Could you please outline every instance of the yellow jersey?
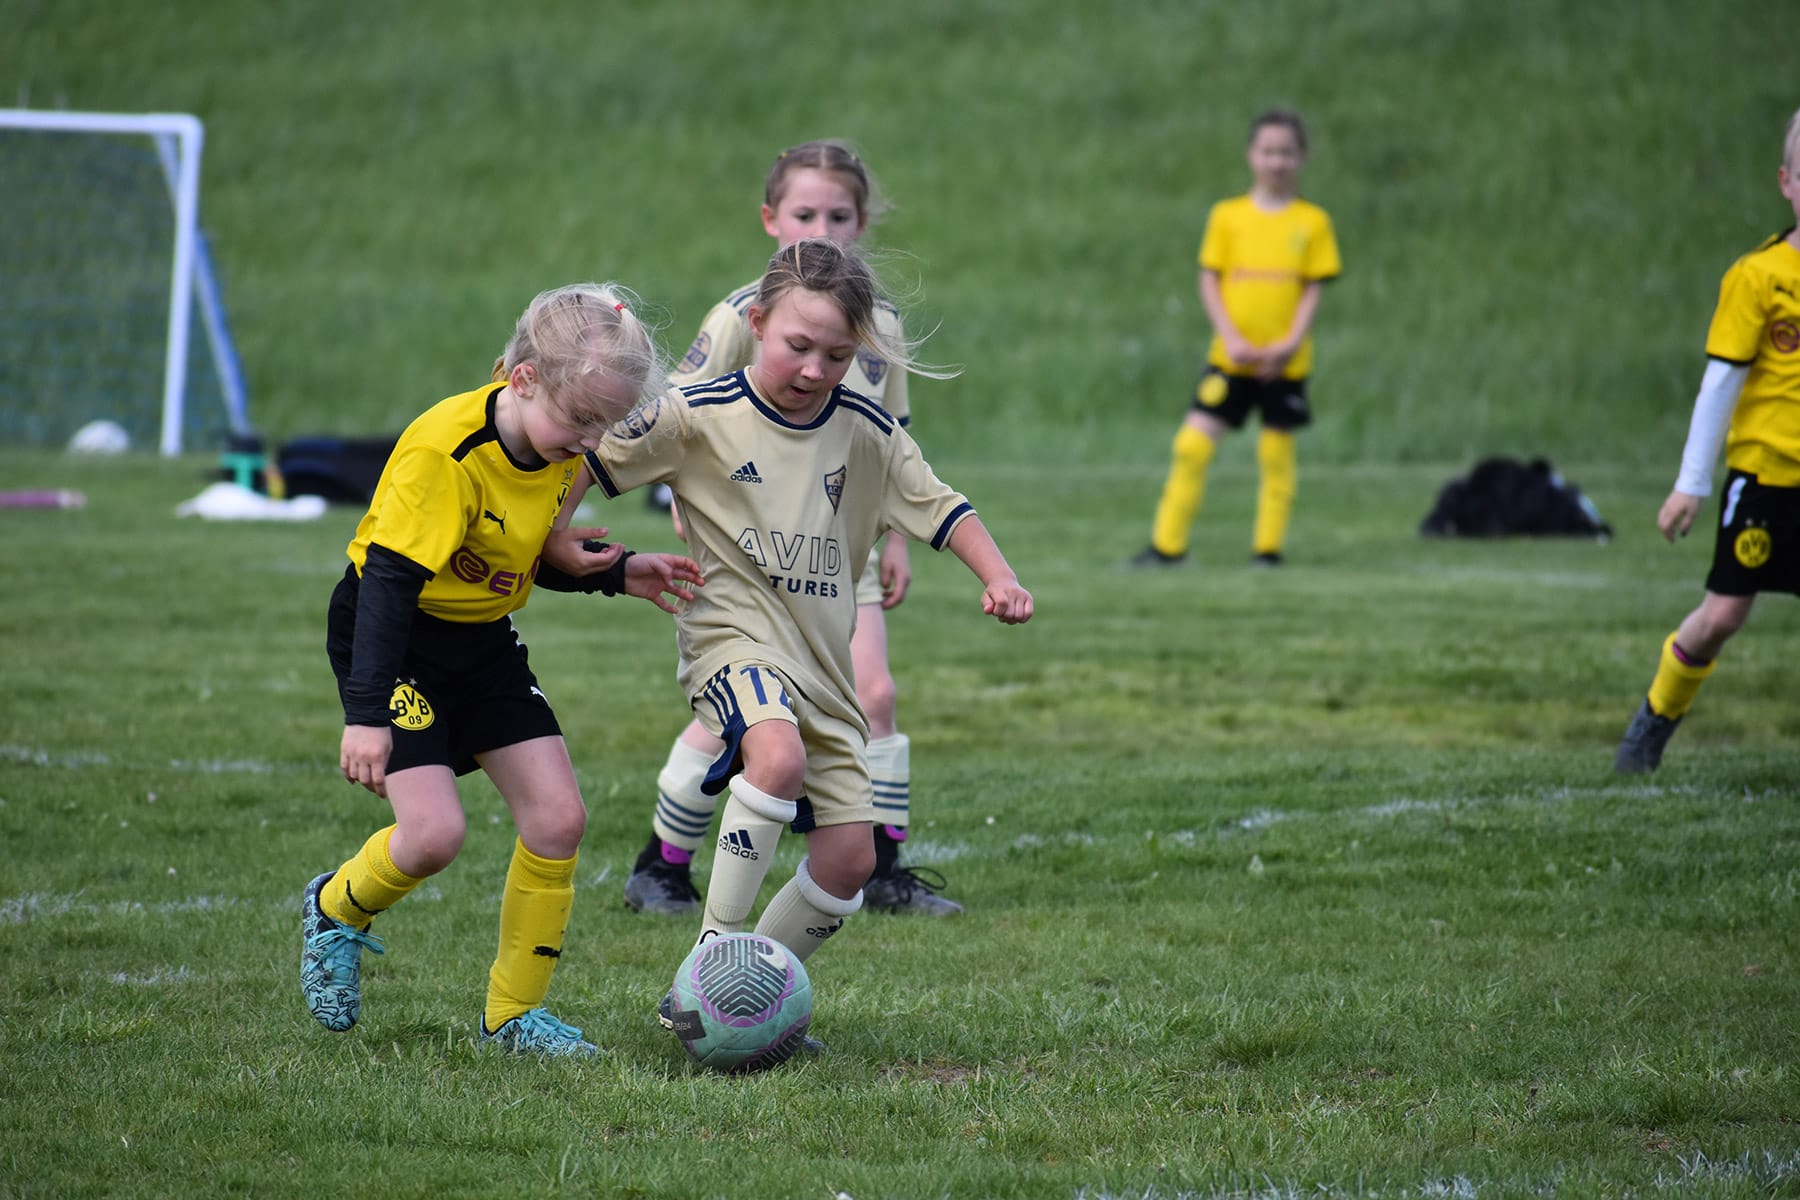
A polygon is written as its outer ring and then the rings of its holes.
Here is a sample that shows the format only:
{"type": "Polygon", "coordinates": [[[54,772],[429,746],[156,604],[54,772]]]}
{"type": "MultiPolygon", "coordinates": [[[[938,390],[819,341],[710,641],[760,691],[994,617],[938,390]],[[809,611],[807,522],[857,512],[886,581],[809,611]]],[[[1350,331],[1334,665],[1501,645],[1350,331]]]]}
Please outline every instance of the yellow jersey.
{"type": "Polygon", "coordinates": [[[1726,465],[1755,475],[1762,484],[1785,487],[1800,486],[1800,252],[1786,240],[1792,230],[1772,237],[1733,263],[1722,279],[1719,298],[1707,336],[1706,353],[1710,357],[1750,368],[1734,408],[1726,443],[1726,465]]]}
{"type": "Polygon", "coordinates": [[[419,596],[419,609],[444,620],[466,623],[494,622],[525,605],[545,542],[582,460],[528,466],[513,459],[500,440],[494,422],[495,401],[505,384],[492,383],[440,402],[415,419],[401,435],[382,472],[370,505],[346,551],[361,574],[372,542],[401,555],[432,573],[419,596]]]}
{"type": "MultiPolygon", "coordinates": [[[[1306,284],[1331,280],[1341,273],[1341,260],[1331,220],[1323,208],[1296,197],[1277,210],[1264,209],[1248,194],[1218,202],[1210,210],[1198,255],[1199,267],[1219,275],[1221,298],[1232,325],[1251,343],[1266,346],[1287,334],[1306,284]]],[[[1313,353],[1310,331],[1283,370],[1284,378],[1298,380],[1310,375],[1313,353]]],[[[1249,374],[1229,357],[1216,331],[1209,346],[1208,363],[1230,374],[1249,374]]]]}

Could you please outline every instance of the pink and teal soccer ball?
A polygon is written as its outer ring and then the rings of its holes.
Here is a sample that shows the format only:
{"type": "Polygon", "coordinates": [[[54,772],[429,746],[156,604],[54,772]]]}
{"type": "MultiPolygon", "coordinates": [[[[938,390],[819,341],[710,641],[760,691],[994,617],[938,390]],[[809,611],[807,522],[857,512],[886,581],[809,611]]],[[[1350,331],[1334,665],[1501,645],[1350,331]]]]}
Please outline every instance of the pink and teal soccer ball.
{"type": "Polygon", "coordinates": [[[777,942],[753,933],[732,933],[713,938],[694,947],[673,978],[672,1027],[693,1059],[708,1069],[736,1074],[764,1070],[786,1060],[801,1048],[812,1014],[812,988],[802,961],[777,942]]]}

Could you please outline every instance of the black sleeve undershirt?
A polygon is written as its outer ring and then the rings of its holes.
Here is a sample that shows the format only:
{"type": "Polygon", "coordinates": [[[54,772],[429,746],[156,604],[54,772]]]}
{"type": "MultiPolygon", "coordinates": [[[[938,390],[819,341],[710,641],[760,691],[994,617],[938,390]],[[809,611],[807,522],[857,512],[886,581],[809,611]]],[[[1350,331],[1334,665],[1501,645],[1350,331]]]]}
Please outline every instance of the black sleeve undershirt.
{"type": "Polygon", "coordinates": [[[352,668],[343,692],[346,725],[384,726],[390,721],[390,697],[403,663],[420,594],[432,573],[416,562],[382,546],[371,543],[361,572],[352,649],[352,668]]]}

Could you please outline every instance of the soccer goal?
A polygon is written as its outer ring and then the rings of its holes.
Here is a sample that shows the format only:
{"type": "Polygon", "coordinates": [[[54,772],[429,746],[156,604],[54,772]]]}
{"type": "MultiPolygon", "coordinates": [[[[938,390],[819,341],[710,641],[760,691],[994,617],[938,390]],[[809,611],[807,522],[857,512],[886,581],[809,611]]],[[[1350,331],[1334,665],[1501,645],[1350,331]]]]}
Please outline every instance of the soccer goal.
{"type": "Polygon", "coordinates": [[[112,114],[0,109],[0,317],[0,435],[15,444],[60,445],[82,424],[102,417],[122,424],[139,446],[153,440],[164,456],[250,430],[242,377],[198,215],[203,125],[186,114],[112,114]]]}

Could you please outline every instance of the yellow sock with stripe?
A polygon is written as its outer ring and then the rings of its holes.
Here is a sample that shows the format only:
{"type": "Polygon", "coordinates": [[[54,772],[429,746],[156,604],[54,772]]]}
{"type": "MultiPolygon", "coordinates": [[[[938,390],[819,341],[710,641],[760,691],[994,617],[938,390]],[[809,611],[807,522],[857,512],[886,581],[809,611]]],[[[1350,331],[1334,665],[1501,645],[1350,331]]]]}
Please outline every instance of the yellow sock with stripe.
{"type": "Polygon", "coordinates": [[[1671,633],[1664,643],[1658,668],[1648,694],[1651,709],[1658,715],[1671,719],[1683,716],[1691,706],[1702,684],[1716,667],[1716,659],[1697,664],[1677,650],[1675,634],[1671,633]]]}
{"type": "Polygon", "coordinates": [[[388,852],[388,844],[395,827],[391,825],[372,834],[357,854],[340,866],[321,892],[319,899],[321,911],[333,921],[366,931],[375,916],[391,907],[421,883],[422,879],[406,875],[395,866],[388,852]]]}
{"type": "Polygon", "coordinates": [[[542,1004],[560,955],[574,891],[573,883],[578,855],[560,861],[534,855],[517,838],[502,897],[499,948],[490,972],[490,982],[484,1012],[484,1027],[491,1033],[503,1024],[542,1004]]]}
{"type": "Polygon", "coordinates": [[[1185,423],[1179,429],[1173,441],[1171,466],[1155,513],[1151,544],[1159,552],[1172,558],[1186,552],[1193,521],[1201,506],[1204,496],[1207,469],[1215,454],[1216,445],[1212,438],[1185,423]]]}
{"type": "Polygon", "coordinates": [[[1294,434],[1265,428],[1261,430],[1258,444],[1259,486],[1252,546],[1252,554],[1281,554],[1297,488],[1297,474],[1295,440],[1294,434]]]}

